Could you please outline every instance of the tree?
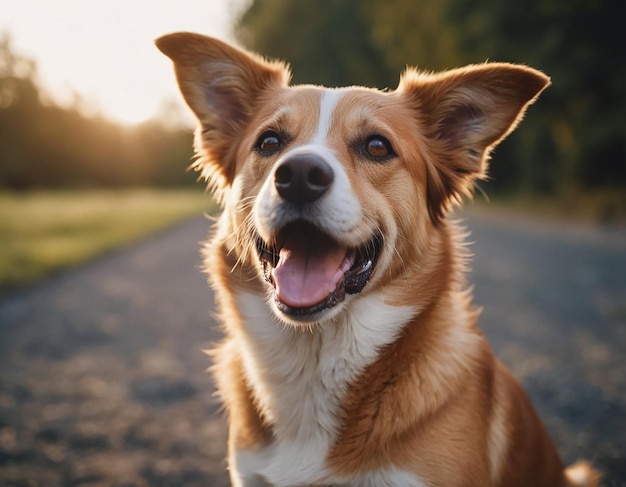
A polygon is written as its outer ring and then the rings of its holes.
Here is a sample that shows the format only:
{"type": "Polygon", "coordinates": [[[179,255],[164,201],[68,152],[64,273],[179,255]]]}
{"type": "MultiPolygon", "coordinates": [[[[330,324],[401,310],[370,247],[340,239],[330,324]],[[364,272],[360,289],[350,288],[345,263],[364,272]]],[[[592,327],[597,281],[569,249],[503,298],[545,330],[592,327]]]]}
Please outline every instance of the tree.
{"type": "Polygon", "coordinates": [[[35,82],[36,66],[33,61],[14,53],[8,35],[0,38],[0,187],[13,189],[48,188],[143,186],[151,185],[170,186],[195,183],[196,175],[183,171],[191,158],[191,135],[186,130],[153,121],[134,128],[122,127],[99,116],[85,116],[77,107],[65,108],[43,102],[39,89],[35,82]]]}
{"type": "Polygon", "coordinates": [[[442,70],[461,65],[456,28],[449,23],[441,22],[449,8],[450,0],[413,1],[409,0],[365,0],[362,7],[369,24],[369,32],[365,33],[384,55],[390,70],[396,77],[407,65],[414,66],[427,71],[442,70]]]}
{"type": "Polygon", "coordinates": [[[26,131],[28,126],[28,118],[27,113],[35,113],[41,106],[39,91],[33,81],[36,71],[35,63],[28,59],[17,55],[13,52],[9,35],[2,35],[0,39],[0,179],[13,186],[21,187],[27,184],[29,170],[28,165],[29,159],[27,151],[26,131]]]}
{"type": "Polygon", "coordinates": [[[431,71],[490,60],[523,63],[541,69],[552,77],[553,84],[542,96],[540,102],[529,111],[530,123],[503,143],[494,154],[490,172],[495,181],[495,189],[534,191],[565,194],[587,189],[609,187],[626,188],[626,89],[626,64],[620,48],[622,27],[626,22],[626,11],[619,2],[603,2],[599,0],[540,0],[533,2],[514,2],[502,0],[477,0],[471,3],[460,0],[322,0],[315,2],[300,0],[254,0],[241,18],[238,31],[245,46],[270,56],[287,59],[292,63],[296,82],[312,82],[332,85],[365,84],[381,87],[395,86],[399,72],[409,63],[431,71]]]}
{"type": "Polygon", "coordinates": [[[33,105],[40,103],[38,90],[33,81],[36,73],[36,65],[32,60],[16,55],[12,49],[10,38],[6,33],[0,37],[0,109],[6,109],[18,103],[23,103],[33,105]]]}
{"type": "Polygon", "coordinates": [[[626,108],[626,95],[623,88],[626,78],[626,66],[623,55],[617,55],[616,47],[621,43],[621,27],[626,20],[626,12],[618,2],[542,0],[537,2],[507,2],[499,0],[482,0],[471,5],[460,0],[454,0],[449,17],[455,25],[467,24],[472,15],[481,15],[483,29],[466,29],[461,31],[464,37],[460,46],[469,46],[492,59],[526,63],[542,69],[552,77],[553,85],[542,97],[541,103],[533,109],[536,123],[524,129],[525,137],[518,138],[517,150],[525,151],[531,156],[524,166],[532,173],[526,176],[533,187],[567,191],[583,188],[612,185],[626,186],[626,125],[622,122],[626,108]]]}
{"type": "Polygon", "coordinates": [[[258,51],[270,57],[289,60],[293,68],[294,82],[299,83],[309,83],[336,86],[359,84],[386,87],[395,80],[390,79],[388,65],[381,51],[371,42],[369,20],[364,13],[360,0],[320,0],[313,2],[306,0],[255,0],[242,16],[237,29],[238,36],[245,46],[258,51]]]}

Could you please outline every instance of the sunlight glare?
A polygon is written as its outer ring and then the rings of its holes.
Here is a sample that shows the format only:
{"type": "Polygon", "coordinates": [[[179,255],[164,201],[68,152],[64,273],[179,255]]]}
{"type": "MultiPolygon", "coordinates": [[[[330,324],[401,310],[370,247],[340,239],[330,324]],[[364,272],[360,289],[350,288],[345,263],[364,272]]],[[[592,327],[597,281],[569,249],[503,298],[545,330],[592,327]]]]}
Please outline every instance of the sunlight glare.
{"type": "Polygon", "coordinates": [[[157,115],[163,106],[179,99],[170,62],[154,47],[153,40],[166,33],[182,30],[194,31],[229,40],[234,16],[243,0],[178,0],[174,2],[162,0],[143,0],[139,1],[115,0],[88,2],[80,0],[60,0],[53,2],[42,2],[38,0],[14,0],[5,3],[0,21],[0,33],[6,32],[10,35],[15,52],[36,60],[39,85],[52,100],[66,106],[78,105],[87,114],[101,114],[117,122],[132,124],[144,121],[157,115]]]}

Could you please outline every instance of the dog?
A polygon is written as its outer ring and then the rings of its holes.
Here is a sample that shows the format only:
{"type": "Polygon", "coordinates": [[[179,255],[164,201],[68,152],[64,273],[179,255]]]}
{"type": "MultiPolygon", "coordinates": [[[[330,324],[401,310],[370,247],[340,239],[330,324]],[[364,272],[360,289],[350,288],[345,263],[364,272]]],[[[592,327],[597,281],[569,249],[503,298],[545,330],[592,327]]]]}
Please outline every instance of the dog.
{"type": "Polygon", "coordinates": [[[476,324],[479,314],[464,276],[468,259],[462,227],[449,213],[485,174],[490,151],[515,128],[530,103],[551,83],[547,76],[529,67],[504,63],[484,63],[435,74],[406,69],[395,91],[356,87],[330,89],[312,85],[290,86],[290,70],[284,62],[272,61],[215,39],[192,33],[174,33],[157,39],[157,47],[172,60],[181,93],[197,119],[195,167],[208,182],[223,210],[204,255],[226,337],[214,352],[216,382],[229,419],[228,462],[232,486],[265,486],[548,487],[598,485],[598,474],[585,462],[564,470],[559,455],[520,385],[495,357],[476,324]]]}

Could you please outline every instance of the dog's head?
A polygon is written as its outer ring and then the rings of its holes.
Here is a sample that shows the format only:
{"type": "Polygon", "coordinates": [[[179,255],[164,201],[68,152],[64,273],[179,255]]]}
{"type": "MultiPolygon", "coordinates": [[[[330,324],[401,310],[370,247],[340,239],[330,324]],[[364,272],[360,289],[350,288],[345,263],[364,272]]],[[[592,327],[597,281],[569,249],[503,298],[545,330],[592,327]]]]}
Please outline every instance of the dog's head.
{"type": "Polygon", "coordinates": [[[240,264],[256,267],[259,280],[271,295],[274,310],[281,319],[291,323],[307,323],[331,319],[347,306],[352,294],[365,294],[395,279],[397,287],[411,286],[410,273],[426,265],[427,236],[441,226],[448,208],[471,190],[474,181],[484,175],[489,151],[515,127],[526,108],[549,83],[547,76],[527,67],[498,63],[471,66],[438,74],[426,74],[410,69],[405,72],[396,91],[384,92],[358,87],[331,89],[314,86],[289,86],[290,72],[283,63],[270,62],[217,40],[187,32],[161,37],[156,44],[174,63],[181,92],[198,119],[196,146],[199,158],[196,166],[209,181],[222,204],[231,246],[240,264]]]}

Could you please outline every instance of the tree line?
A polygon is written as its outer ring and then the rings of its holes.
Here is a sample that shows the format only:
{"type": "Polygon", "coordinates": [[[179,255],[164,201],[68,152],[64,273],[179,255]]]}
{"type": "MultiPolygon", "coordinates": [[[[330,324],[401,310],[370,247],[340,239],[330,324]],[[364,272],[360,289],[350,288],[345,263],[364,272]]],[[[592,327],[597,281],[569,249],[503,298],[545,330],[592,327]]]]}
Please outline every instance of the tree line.
{"type": "MultiPolygon", "coordinates": [[[[242,12],[234,29],[242,45],[271,57],[289,60],[293,68],[294,82],[317,83],[333,86],[357,84],[395,88],[401,71],[409,64],[428,70],[439,70],[488,60],[524,63],[542,70],[551,76],[553,84],[528,113],[528,121],[496,150],[491,163],[489,191],[534,192],[558,195],[610,190],[624,196],[626,185],[626,76],[621,29],[626,22],[626,11],[617,0],[535,0],[529,3],[498,0],[324,0],[252,0],[242,12]]],[[[12,52],[10,38],[0,36],[0,187],[10,188],[163,185],[194,184],[198,174],[183,171],[186,163],[192,159],[190,129],[173,130],[157,120],[134,127],[122,127],[98,116],[87,116],[74,108],[63,108],[48,102],[35,82],[36,64],[12,52]]]]}
{"type": "Polygon", "coordinates": [[[101,116],[87,116],[76,107],[64,108],[49,102],[36,82],[36,63],[13,52],[9,36],[0,37],[0,188],[19,190],[38,188],[71,188],[149,186],[176,186],[192,184],[197,180],[197,173],[185,172],[185,164],[190,164],[192,156],[192,134],[188,128],[174,129],[155,119],[136,126],[123,126],[112,122],[101,116]]]}
{"type": "Polygon", "coordinates": [[[542,70],[552,78],[552,85],[530,110],[527,123],[496,150],[490,168],[490,190],[538,192],[558,195],[610,189],[624,194],[626,184],[626,65],[621,30],[626,20],[626,11],[620,2],[612,0],[536,0],[529,2],[497,0],[330,0],[254,0],[242,14],[237,25],[237,35],[245,46],[268,56],[290,60],[295,82],[318,83],[333,86],[360,84],[394,88],[405,65],[414,65],[426,70],[438,70],[487,61],[505,61],[526,64],[542,70]]]}

